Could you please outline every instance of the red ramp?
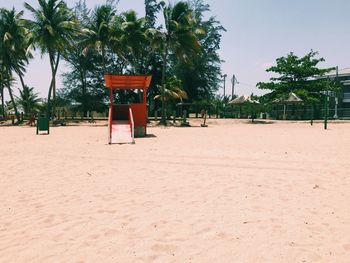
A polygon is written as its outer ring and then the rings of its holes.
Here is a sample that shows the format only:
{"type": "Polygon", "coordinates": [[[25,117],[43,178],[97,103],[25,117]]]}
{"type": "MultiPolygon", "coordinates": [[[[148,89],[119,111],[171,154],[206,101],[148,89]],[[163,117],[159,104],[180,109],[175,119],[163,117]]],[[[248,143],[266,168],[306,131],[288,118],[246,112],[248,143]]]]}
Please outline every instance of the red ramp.
{"type": "Polygon", "coordinates": [[[134,122],[133,118],[132,109],[127,105],[113,105],[112,110],[109,115],[109,143],[112,144],[117,144],[134,143],[134,122]]]}
{"type": "Polygon", "coordinates": [[[117,122],[119,121],[113,121],[112,126],[111,138],[111,142],[112,144],[116,143],[117,144],[131,143],[135,142],[133,140],[132,131],[129,122],[123,121],[117,122]]]}

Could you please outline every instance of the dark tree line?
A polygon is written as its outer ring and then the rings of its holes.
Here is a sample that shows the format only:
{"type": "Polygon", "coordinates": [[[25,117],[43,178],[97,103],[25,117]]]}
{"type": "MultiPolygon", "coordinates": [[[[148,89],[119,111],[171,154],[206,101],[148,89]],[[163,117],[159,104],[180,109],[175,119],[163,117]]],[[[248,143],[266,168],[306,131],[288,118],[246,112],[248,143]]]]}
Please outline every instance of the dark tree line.
{"type": "MultiPolygon", "coordinates": [[[[17,101],[12,94],[13,80],[17,75],[22,83],[22,94],[25,89],[24,76],[28,65],[32,57],[30,51],[36,49],[49,57],[49,66],[51,70],[51,81],[48,85],[48,95],[45,101],[48,113],[54,112],[57,105],[64,101],[70,107],[85,114],[89,111],[105,111],[108,93],[104,86],[103,73],[132,74],[152,74],[153,80],[147,97],[151,109],[162,109],[162,119],[164,123],[167,113],[167,108],[177,101],[186,100],[190,102],[212,99],[219,84],[221,60],[218,53],[222,33],[224,29],[214,17],[205,20],[205,13],[210,11],[210,7],[201,0],[178,1],[173,5],[158,0],[144,0],[146,17],[139,17],[134,10],[118,13],[118,0],[109,0],[91,10],[87,6],[85,0],[79,0],[74,7],[68,7],[64,0],[39,0],[37,9],[25,2],[25,10],[31,14],[31,19],[23,19],[23,11],[0,9],[0,80],[1,110],[4,115],[4,90],[8,90],[16,116],[19,120],[17,101]],[[62,61],[68,64],[70,70],[63,75],[64,88],[58,90],[56,86],[57,73],[62,61]]],[[[132,92],[121,91],[115,94],[115,101],[124,102],[139,95],[132,92]]],[[[33,90],[27,87],[26,94],[30,91],[29,97],[35,101],[37,96],[33,90]]],[[[26,113],[33,110],[26,108],[26,113]]]]}

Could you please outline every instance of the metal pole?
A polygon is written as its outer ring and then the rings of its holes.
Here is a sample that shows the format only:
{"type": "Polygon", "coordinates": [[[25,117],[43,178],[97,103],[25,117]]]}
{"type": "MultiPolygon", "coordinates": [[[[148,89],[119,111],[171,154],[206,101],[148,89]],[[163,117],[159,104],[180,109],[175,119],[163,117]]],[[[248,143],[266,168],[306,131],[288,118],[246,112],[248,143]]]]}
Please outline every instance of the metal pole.
{"type": "Polygon", "coordinates": [[[226,77],[224,75],[224,98],[225,96],[225,81],[226,77]]]}
{"type": "Polygon", "coordinates": [[[226,94],[226,92],[225,94],[226,80],[227,74],[225,74],[223,75],[224,81],[224,98],[226,94]]]}
{"type": "Polygon", "coordinates": [[[334,119],[338,119],[338,99],[339,98],[335,97],[335,113],[333,117],[334,119]]]}
{"type": "MultiPolygon", "coordinates": [[[[337,98],[338,94],[339,93],[335,92],[335,113],[333,117],[334,119],[338,119],[338,96],[337,98]]],[[[338,85],[338,75],[339,73],[338,69],[338,65],[336,68],[336,85],[338,85]]]]}
{"type": "Polygon", "coordinates": [[[327,130],[328,126],[328,103],[329,99],[328,95],[328,91],[326,91],[325,103],[324,122],[324,129],[327,130]]]}
{"type": "Polygon", "coordinates": [[[224,102],[223,107],[223,117],[225,120],[226,116],[226,106],[224,102]]]}
{"type": "Polygon", "coordinates": [[[235,75],[233,73],[232,86],[232,100],[234,97],[234,91],[236,79],[235,75]]]}

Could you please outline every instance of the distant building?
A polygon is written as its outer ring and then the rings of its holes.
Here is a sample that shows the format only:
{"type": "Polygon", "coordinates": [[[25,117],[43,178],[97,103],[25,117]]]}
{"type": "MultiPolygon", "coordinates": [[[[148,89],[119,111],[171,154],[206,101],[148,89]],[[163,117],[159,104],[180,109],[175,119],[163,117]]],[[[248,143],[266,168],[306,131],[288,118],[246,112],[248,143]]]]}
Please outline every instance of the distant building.
{"type": "MultiPolygon", "coordinates": [[[[333,82],[338,81],[341,86],[340,92],[330,94],[329,103],[329,107],[328,112],[329,118],[340,119],[350,119],[350,68],[347,68],[338,70],[338,72],[334,70],[326,74],[323,78],[329,79],[333,82]]],[[[314,105],[314,109],[311,105],[303,104],[305,105],[296,105],[293,103],[287,103],[274,106],[272,111],[270,113],[270,117],[278,119],[308,119],[312,118],[319,119],[323,118],[324,114],[324,104],[322,101],[321,103],[314,105]]]]}
{"type": "MultiPolygon", "coordinates": [[[[338,71],[338,80],[342,87],[342,88],[337,97],[338,97],[338,104],[339,108],[341,108],[350,109],[350,68],[346,68],[338,71]]],[[[336,80],[337,74],[336,70],[329,72],[326,76],[332,79],[332,80],[336,80]]]]}

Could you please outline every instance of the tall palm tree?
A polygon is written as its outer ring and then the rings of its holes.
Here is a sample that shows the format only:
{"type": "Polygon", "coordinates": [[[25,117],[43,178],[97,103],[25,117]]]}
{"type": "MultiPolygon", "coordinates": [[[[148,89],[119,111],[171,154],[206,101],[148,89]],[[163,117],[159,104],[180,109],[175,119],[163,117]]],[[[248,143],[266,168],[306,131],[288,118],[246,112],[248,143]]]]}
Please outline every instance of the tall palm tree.
{"type": "Polygon", "coordinates": [[[23,14],[23,11],[18,12],[18,14],[14,8],[12,10],[8,10],[4,9],[1,10],[2,16],[2,29],[4,37],[2,40],[4,43],[4,47],[8,49],[5,50],[6,54],[6,62],[11,69],[16,72],[20,79],[23,88],[25,86],[23,78],[23,75],[25,71],[25,67],[28,63],[28,59],[32,58],[31,49],[31,35],[29,31],[25,26],[25,22],[22,18],[23,14]]]}
{"type": "Polygon", "coordinates": [[[31,56],[28,50],[30,46],[30,41],[28,41],[28,30],[24,26],[22,18],[23,14],[23,11],[17,13],[14,7],[12,10],[0,9],[0,63],[2,76],[1,80],[2,90],[3,94],[3,86],[7,86],[18,122],[21,121],[20,120],[16,105],[12,92],[11,85],[12,73],[15,72],[19,77],[24,88],[24,84],[23,75],[25,71],[25,67],[28,62],[28,58],[31,56]]]}
{"type": "Polygon", "coordinates": [[[116,12],[110,4],[107,4],[96,7],[92,14],[91,23],[87,25],[86,29],[84,31],[84,39],[81,43],[88,48],[94,47],[101,52],[102,58],[102,65],[104,73],[108,72],[107,71],[106,64],[107,57],[106,59],[106,50],[109,45],[110,41],[110,34],[113,22],[115,18],[116,12]]]}
{"type": "MultiPolygon", "coordinates": [[[[196,35],[196,30],[192,11],[187,2],[180,1],[173,6],[171,5],[166,5],[164,1],[159,3],[162,8],[164,19],[164,25],[163,30],[152,29],[148,30],[148,34],[153,40],[153,44],[161,50],[163,63],[162,72],[162,86],[164,87],[166,83],[166,75],[168,62],[168,58],[170,53],[174,54],[176,58],[180,60],[189,61],[192,55],[193,55],[200,51],[200,44],[196,35]]],[[[164,93],[166,89],[162,87],[161,91],[162,105],[162,123],[166,125],[165,97],[166,97],[164,93]]]]}
{"type": "Polygon", "coordinates": [[[138,18],[136,12],[132,10],[125,12],[120,16],[120,28],[121,32],[119,40],[122,57],[131,65],[133,74],[145,74],[145,57],[146,59],[148,54],[149,41],[146,34],[146,22],[145,18],[138,18]]]}
{"type": "Polygon", "coordinates": [[[61,56],[69,47],[74,39],[78,32],[77,26],[78,22],[75,18],[74,14],[67,6],[63,0],[38,0],[39,5],[38,9],[33,8],[30,4],[25,3],[25,8],[31,12],[33,16],[33,20],[26,20],[27,24],[33,34],[33,39],[34,45],[40,49],[42,54],[48,53],[50,63],[52,78],[49,89],[48,96],[48,112],[50,115],[50,106],[51,94],[53,94],[53,112],[54,110],[54,103],[56,96],[56,76],[61,56]]]}
{"type": "Polygon", "coordinates": [[[17,100],[21,107],[23,111],[25,116],[29,116],[29,115],[34,113],[37,110],[38,104],[41,101],[39,97],[38,98],[38,93],[36,93],[35,94],[34,89],[35,88],[26,86],[22,89],[24,90],[19,90],[20,94],[17,100]]]}

